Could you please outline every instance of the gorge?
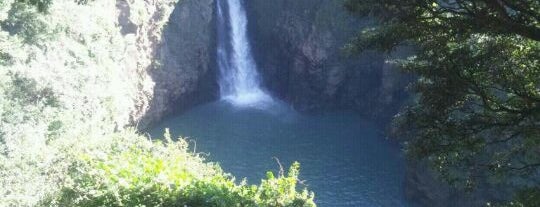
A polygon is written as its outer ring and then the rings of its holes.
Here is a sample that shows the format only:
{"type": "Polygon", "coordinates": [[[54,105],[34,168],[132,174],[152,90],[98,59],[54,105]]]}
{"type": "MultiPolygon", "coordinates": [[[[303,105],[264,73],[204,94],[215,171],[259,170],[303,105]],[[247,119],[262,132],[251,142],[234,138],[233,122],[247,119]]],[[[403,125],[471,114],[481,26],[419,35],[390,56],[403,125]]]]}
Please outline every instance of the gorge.
{"type": "Polygon", "coordinates": [[[257,178],[264,177],[265,170],[280,171],[277,167],[282,165],[289,166],[294,161],[300,161],[303,172],[300,179],[307,180],[303,183],[316,193],[315,203],[320,206],[410,206],[404,198],[404,160],[397,144],[385,139],[376,125],[364,120],[351,111],[337,111],[308,115],[294,111],[287,103],[275,100],[263,89],[255,59],[252,57],[250,43],[247,30],[248,20],[241,0],[218,0],[216,4],[217,32],[217,64],[219,71],[218,80],[220,100],[195,107],[161,122],[150,131],[151,137],[158,137],[166,129],[170,129],[175,137],[184,137],[196,143],[198,151],[209,153],[209,159],[218,163],[227,171],[233,173],[238,179],[247,178],[249,183],[258,183],[257,178]]]}
{"type": "Polygon", "coordinates": [[[469,15],[457,12],[460,8],[439,1],[317,0],[122,0],[108,1],[86,0],[5,0],[0,2],[0,182],[0,206],[196,206],[295,207],[336,206],[383,207],[390,206],[418,207],[539,206],[539,150],[540,90],[538,16],[540,5],[531,0],[509,5],[508,1],[468,0],[455,2],[479,14],[469,15]]]}
{"type": "MultiPolygon", "coordinates": [[[[160,100],[156,106],[157,111],[149,111],[150,119],[142,119],[142,123],[154,123],[166,114],[180,112],[177,117],[172,117],[152,127],[152,134],[157,137],[166,126],[181,135],[194,138],[200,143],[216,146],[218,134],[222,133],[224,141],[240,135],[226,131],[199,132],[193,123],[206,124],[197,117],[219,108],[224,110],[223,115],[233,120],[232,109],[224,106],[222,102],[208,104],[189,110],[194,106],[222,99],[239,106],[266,108],[271,111],[278,111],[272,115],[246,109],[244,117],[262,117],[251,122],[266,125],[264,121],[287,114],[290,107],[301,113],[314,113],[314,120],[337,118],[335,112],[348,110],[373,122],[372,129],[348,129],[356,132],[342,136],[352,139],[364,130],[369,134],[365,139],[375,142],[385,142],[382,134],[389,121],[406,99],[405,87],[411,78],[402,73],[385,61],[401,54],[386,55],[376,52],[368,52],[355,56],[350,56],[342,49],[358,29],[367,24],[366,20],[357,20],[346,12],[339,1],[275,1],[233,1],[233,7],[226,1],[202,0],[198,1],[186,0],[177,5],[164,32],[165,41],[160,56],[164,63],[161,70],[155,72],[156,91],[168,91],[162,95],[156,94],[153,100],[160,100]],[[261,106],[276,101],[273,106],[261,106]],[[194,127],[193,132],[185,126],[194,127]],[[181,28],[189,28],[188,33],[181,28]],[[183,113],[191,114],[183,117],[183,113]]],[[[397,199],[387,201],[399,205],[405,205],[401,197],[405,189],[418,189],[417,185],[431,185],[433,178],[425,171],[420,179],[427,183],[420,184],[415,180],[404,186],[405,170],[400,167],[404,157],[393,157],[395,164],[388,179],[382,178],[382,182],[393,180],[393,187],[388,189],[397,199]]],[[[271,136],[258,131],[256,125],[252,131],[248,126],[236,129],[246,131],[242,137],[247,143],[256,144],[252,137],[271,136]]],[[[390,154],[398,155],[396,143],[389,141],[378,147],[390,154]]],[[[356,200],[366,205],[370,202],[384,202],[378,198],[356,193],[356,200]],[[379,201],[369,201],[370,197],[379,201]]],[[[411,197],[424,196],[429,190],[408,190],[411,197]]],[[[223,166],[239,174],[253,178],[246,169],[236,170],[231,166],[223,166]]],[[[282,138],[302,136],[298,141],[305,139],[304,135],[285,132],[282,138]]],[[[264,162],[271,165],[273,160],[253,159],[245,163],[264,162]]],[[[439,197],[430,197],[424,200],[428,205],[435,200],[444,200],[439,197]]],[[[350,152],[349,156],[370,156],[361,152],[350,152]]],[[[344,120],[358,120],[357,115],[352,115],[344,120]]],[[[218,148],[208,148],[207,152],[222,151],[218,148]]],[[[218,118],[210,123],[226,123],[218,118]]],[[[355,188],[362,188],[362,183],[359,179],[355,188]]],[[[216,162],[231,162],[216,157],[216,162]]],[[[360,178],[363,174],[355,174],[351,179],[360,178]]],[[[269,169],[257,168],[256,173],[269,169]]],[[[329,185],[319,181],[318,186],[329,185]]],[[[343,199],[342,204],[353,201],[343,199]]],[[[290,127],[299,125],[290,122],[290,127]]],[[[335,200],[322,201],[328,204],[335,200]]],[[[233,159],[239,159],[245,156],[238,156],[233,159]]],[[[306,130],[300,127],[296,130],[306,130]]],[[[428,188],[438,188],[434,185],[428,188]]]]}
{"type": "MultiPolygon", "coordinates": [[[[413,78],[401,72],[387,61],[410,54],[410,49],[402,48],[391,54],[369,51],[350,56],[343,48],[359,30],[369,24],[369,20],[355,18],[344,9],[341,1],[310,0],[280,1],[251,0],[243,2],[248,21],[246,26],[247,40],[251,41],[254,63],[248,63],[256,68],[260,78],[258,82],[267,94],[287,103],[295,110],[301,113],[315,114],[336,111],[349,110],[376,124],[376,130],[386,131],[392,118],[407,100],[406,87],[413,78]]],[[[217,76],[225,77],[220,64],[232,64],[218,61],[220,54],[218,48],[228,49],[221,51],[231,53],[232,44],[220,45],[219,38],[232,38],[227,35],[219,37],[219,29],[230,30],[229,24],[220,24],[221,15],[227,16],[228,10],[218,6],[224,3],[212,0],[184,0],[177,5],[164,32],[164,44],[158,57],[163,60],[162,69],[153,73],[157,84],[155,89],[159,93],[154,96],[154,100],[162,100],[149,106],[156,106],[157,111],[150,110],[146,113],[150,118],[143,118],[141,123],[155,123],[167,114],[185,112],[194,106],[215,101],[225,92],[219,83],[227,80],[221,79],[217,76]]],[[[404,194],[426,206],[438,206],[453,205],[456,199],[464,203],[484,202],[478,197],[483,197],[490,192],[481,192],[475,196],[468,196],[436,180],[434,173],[430,171],[421,163],[412,162],[406,165],[404,194]]],[[[180,126],[168,125],[172,128],[180,126]]]]}
{"type": "MultiPolygon", "coordinates": [[[[393,57],[376,52],[367,52],[353,57],[342,50],[346,44],[366,22],[358,20],[346,12],[340,1],[314,1],[302,0],[293,2],[285,1],[267,2],[269,1],[244,1],[246,11],[248,36],[251,40],[253,57],[256,61],[263,86],[270,95],[292,104],[295,109],[306,112],[322,111],[343,108],[354,110],[382,125],[386,125],[402,104],[407,96],[405,88],[411,78],[385,62],[393,57]]],[[[146,117],[139,122],[141,128],[166,114],[184,110],[194,105],[218,99],[220,91],[217,76],[220,72],[217,59],[218,37],[216,0],[184,0],[176,6],[163,33],[163,44],[158,50],[157,58],[161,63],[161,69],[149,71],[156,83],[154,98],[146,117]]]]}

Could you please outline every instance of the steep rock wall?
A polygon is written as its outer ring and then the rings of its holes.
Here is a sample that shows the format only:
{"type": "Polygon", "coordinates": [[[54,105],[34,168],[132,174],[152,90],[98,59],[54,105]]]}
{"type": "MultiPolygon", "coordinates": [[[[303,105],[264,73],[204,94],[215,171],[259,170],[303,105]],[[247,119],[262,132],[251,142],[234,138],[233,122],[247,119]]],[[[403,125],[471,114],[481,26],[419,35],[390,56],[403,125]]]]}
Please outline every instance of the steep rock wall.
{"type": "Polygon", "coordinates": [[[196,104],[213,99],[216,93],[215,62],[215,27],[214,0],[183,0],[178,3],[168,20],[163,32],[161,43],[155,46],[155,61],[148,73],[154,85],[152,88],[150,101],[139,119],[135,119],[138,123],[139,128],[144,128],[166,116],[185,109],[196,104]]]}
{"type": "Polygon", "coordinates": [[[396,113],[406,96],[405,86],[408,82],[408,78],[386,62],[388,56],[378,52],[365,52],[359,55],[349,55],[343,49],[346,44],[360,29],[368,24],[368,20],[359,20],[348,14],[343,7],[343,0],[297,0],[293,1],[283,0],[268,1],[264,0],[246,1],[247,7],[250,31],[257,61],[266,85],[274,94],[291,103],[300,111],[315,111],[347,108],[355,110],[379,123],[387,124],[391,117],[396,113]]]}
{"type": "MultiPolygon", "coordinates": [[[[154,92],[156,84],[156,80],[152,76],[153,71],[157,68],[157,59],[161,45],[163,41],[163,30],[176,4],[183,3],[177,0],[165,1],[156,1],[148,0],[144,1],[124,0],[116,0],[117,15],[117,19],[121,34],[125,40],[124,57],[121,63],[124,67],[126,79],[125,84],[129,84],[134,91],[132,98],[133,103],[129,117],[123,124],[118,124],[120,128],[126,125],[138,125],[142,120],[144,126],[150,119],[151,109],[157,96],[154,92]]],[[[161,116],[157,114],[154,116],[161,116]]]]}
{"type": "MultiPolygon", "coordinates": [[[[245,1],[249,21],[248,26],[257,64],[264,79],[264,84],[273,94],[290,103],[299,111],[317,111],[337,109],[353,109],[379,123],[386,124],[397,111],[406,97],[405,86],[408,82],[408,78],[386,62],[388,56],[378,52],[366,52],[359,55],[348,56],[343,50],[344,46],[363,26],[367,25],[367,21],[358,21],[344,10],[341,0],[326,1],[322,0],[277,0],[273,1],[259,0],[245,1]]],[[[162,35],[162,42],[154,45],[156,62],[147,70],[153,87],[141,87],[144,97],[151,97],[145,102],[139,103],[140,110],[133,117],[133,121],[144,127],[169,114],[183,110],[198,103],[209,101],[217,97],[215,49],[215,0],[185,0],[178,3],[169,20],[162,35]]],[[[133,31],[133,24],[127,23],[123,31],[133,31]]]]}

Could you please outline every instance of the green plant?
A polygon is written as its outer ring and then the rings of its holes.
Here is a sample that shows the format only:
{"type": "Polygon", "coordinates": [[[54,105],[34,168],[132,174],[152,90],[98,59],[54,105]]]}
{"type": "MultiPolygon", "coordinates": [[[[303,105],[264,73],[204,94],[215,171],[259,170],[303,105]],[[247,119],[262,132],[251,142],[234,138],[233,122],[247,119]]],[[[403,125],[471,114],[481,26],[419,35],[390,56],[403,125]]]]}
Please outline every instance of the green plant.
{"type": "Polygon", "coordinates": [[[164,141],[157,141],[153,142],[142,137],[128,133],[121,133],[109,140],[115,140],[108,144],[100,144],[95,147],[91,147],[84,154],[74,150],[75,158],[69,169],[69,185],[64,185],[61,191],[48,199],[43,205],[72,206],[92,207],[97,206],[220,206],[224,207],[237,206],[266,206],[270,207],[283,206],[316,206],[313,202],[313,195],[306,191],[298,192],[296,188],[299,170],[299,163],[293,164],[288,174],[275,177],[270,171],[267,178],[258,186],[248,185],[244,182],[236,184],[234,178],[223,172],[216,164],[204,162],[204,158],[197,154],[190,153],[187,142],[182,139],[173,142],[167,132],[164,141]]]}
{"type": "Polygon", "coordinates": [[[352,51],[371,49],[391,51],[402,45],[414,48],[415,54],[403,59],[394,61],[406,71],[417,75],[418,79],[411,87],[416,94],[411,104],[402,110],[395,120],[396,131],[406,144],[406,149],[411,158],[427,162],[439,173],[440,177],[457,186],[473,190],[480,184],[498,184],[511,189],[529,188],[531,184],[537,187],[540,170],[540,72],[540,2],[536,0],[506,1],[488,0],[428,0],[424,1],[408,0],[346,0],[346,7],[358,16],[374,16],[375,24],[361,32],[349,46],[352,51]]]}

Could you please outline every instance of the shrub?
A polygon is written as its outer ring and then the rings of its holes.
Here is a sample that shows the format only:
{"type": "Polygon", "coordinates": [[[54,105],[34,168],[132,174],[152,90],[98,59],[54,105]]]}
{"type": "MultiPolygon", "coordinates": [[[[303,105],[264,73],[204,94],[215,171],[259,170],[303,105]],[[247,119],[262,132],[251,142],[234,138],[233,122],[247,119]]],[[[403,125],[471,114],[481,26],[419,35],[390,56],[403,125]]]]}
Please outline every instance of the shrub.
{"type": "Polygon", "coordinates": [[[280,175],[276,177],[270,172],[260,185],[247,185],[244,181],[236,185],[234,177],[223,172],[217,164],[204,162],[204,158],[198,154],[190,153],[187,142],[182,139],[171,141],[169,134],[165,133],[165,141],[151,141],[134,133],[126,132],[114,135],[109,144],[101,144],[88,148],[85,152],[73,151],[74,162],[69,168],[69,178],[60,192],[49,197],[42,205],[47,206],[81,206],[85,207],[102,206],[221,206],[225,207],[238,206],[315,206],[313,199],[313,194],[305,190],[298,192],[297,188],[299,169],[299,164],[295,163],[291,166],[288,175],[280,175]]]}

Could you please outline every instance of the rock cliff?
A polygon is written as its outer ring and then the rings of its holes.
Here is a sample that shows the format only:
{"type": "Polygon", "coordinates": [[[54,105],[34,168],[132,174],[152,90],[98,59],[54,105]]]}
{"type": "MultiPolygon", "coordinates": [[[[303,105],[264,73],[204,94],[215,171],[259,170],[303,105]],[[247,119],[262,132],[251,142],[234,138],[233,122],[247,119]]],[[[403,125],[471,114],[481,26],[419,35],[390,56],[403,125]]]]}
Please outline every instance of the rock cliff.
{"type": "Polygon", "coordinates": [[[275,95],[291,103],[297,109],[301,111],[316,111],[336,109],[351,109],[355,110],[379,123],[386,124],[397,111],[406,97],[405,87],[409,79],[395,68],[386,62],[389,56],[379,52],[367,52],[357,55],[347,54],[343,49],[359,30],[368,24],[370,20],[359,20],[348,14],[343,7],[343,2],[339,0],[328,1],[322,0],[297,0],[293,1],[281,0],[272,1],[260,0],[246,1],[252,41],[256,55],[256,59],[267,86],[275,95]]]}
{"type": "MultiPolygon", "coordinates": [[[[159,89],[156,86],[156,80],[151,76],[157,69],[157,59],[163,40],[163,29],[168,20],[170,15],[178,1],[177,0],[165,1],[147,1],[117,0],[116,5],[118,18],[117,19],[121,34],[125,40],[124,57],[122,61],[125,70],[124,74],[127,80],[125,84],[130,84],[132,89],[135,91],[132,98],[133,104],[127,123],[131,125],[137,125],[142,121],[142,126],[162,115],[150,112],[156,108],[155,100],[161,96],[153,91],[159,89]]],[[[121,128],[125,124],[119,124],[121,128]]]]}
{"type": "Polygon", "coordinates": [[[143,127],[162,118],[163,117],[182,110],[201,102],[208,101],[214,98],[217,90],[215,58],[215,27],[214,0],[185,0],[178,3],[170,17],[168,23],[163,32],[163,41],[159,46],[156,56],[156,65],[149,72],[155,85],[153,89],[153,96],[148,109],[140,124],[143,127]]]}
{"type": "Polygon", "coordinates": [[[174,5],[163,5],[163,1],[131,1],[117,0],[117,6],[119,13],[118,20],[122,33],[130,43],[125,50],[129,57],[123,62],[130,71],[125,74],[131,77],[137,90],[137,94],[135,98],[135,108],[131,111],[130,122],[140,128],[144,128],[170,114],[184,109],[195,104],[213,99],[216,89],[214,58],[215,54],[214,7],[214,0],[182,0],[169,3],[174,5]],[[138,5],[133,4],[145,4],[146,11],[134,11],[134,8],[142,8],[138,5]]]}
{"type": "MultiPolygon", "coordinates": [[[[249,21],[248,25],[256,61],[262,74],[265,87],[276,96],[292,104],[297,110],[310,112],[337,109],[352,109],[381,124],[387,124],[392,116],[396,113],[407,95],[404,89],[409,79],[388,63],[389,56],[379,52],[366,52],[359,55],[349,55],[342,49],[346,44],[363,26],[367,25],[368,20],[357,20],[345,11],[340,0],[327,1],[321,0],[298,0],[294,1],[280,0],[273,1],[261,0],[245,1],[249,21]]],[[[134,116],[134,121],[140,120],[139,125],[144,127],[168,114],[183,110],[192,105],[213,99],[217,97],[215,49],[216,45],[215,0],[185,0],[179,2],[169,19],[169,24],[164,28],[162,44],[154,44],[156,62],[148,72],[154,86],[142,91],[146,97],[152,97],[148,101],[139,104],[144,110],[134,116]]],[[[124,31],[134,30],[133,24],[127,23],[124,31]]]]}

